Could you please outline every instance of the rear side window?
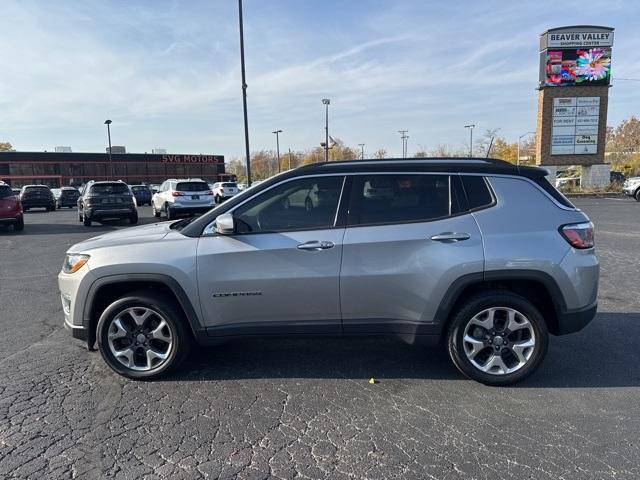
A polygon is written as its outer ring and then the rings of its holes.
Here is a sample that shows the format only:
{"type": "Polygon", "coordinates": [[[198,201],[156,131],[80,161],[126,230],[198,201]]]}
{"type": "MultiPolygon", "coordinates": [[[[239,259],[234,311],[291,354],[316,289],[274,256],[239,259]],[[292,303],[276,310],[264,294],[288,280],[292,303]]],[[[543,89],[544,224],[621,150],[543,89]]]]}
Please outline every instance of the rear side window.
{"type": "Polygon", "coordinates": [[[490,190],[484,177],[478,176],[462,176],[462,181],[469,205],[469,210],[474,210],[486,207],[493,204],[494,200],[490,190]]]}
{"type": "Polygon", "coordinates": [[[537,178],[531,179],[550,195],[559,203],[564,206],[568,208],[575,208],[575,206],[561,193],[552,185],[549,182],[546,177],[539,177],[537,178]]]}
{"type": "Polygon", "coordinates": [[[11,188],[7,185],[0,185],[0,199],[6,198],[14,195],[14,194],[11,188]]]}
{"type": "Polygon", "coordinates": [[[95,184],[90,188],[90,193],[94,195],[119,194],[129,193],[127,185],[120,183],[114,183],[112,184],[95,184]]]}
{"type": "Polygon", "coordinates": [[[460,212],[459,202],[452,187],[451,176],[445,175],[394,174],[396,175],[379,175],[363,176],[356,178],[353,188],[353,207],[350,212],[349,225],[360,225],[394,223],[407,223],[425,221],[451,216],[460,212]]]}
{"type": "Polygon", "coordinates": [[[187,192],[197,192],[208,191],[209,187],[207,183],[203,182],[179,182],[176,186],[176,191],[187,192]]]}

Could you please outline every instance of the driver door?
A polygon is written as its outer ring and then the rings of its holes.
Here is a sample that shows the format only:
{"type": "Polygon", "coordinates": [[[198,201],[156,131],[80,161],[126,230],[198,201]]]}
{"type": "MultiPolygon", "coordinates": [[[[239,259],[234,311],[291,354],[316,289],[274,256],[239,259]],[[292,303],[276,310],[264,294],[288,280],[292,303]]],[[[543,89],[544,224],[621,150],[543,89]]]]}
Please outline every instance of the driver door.
{"type": "Polygon", "coordinates": [[[198,244],[197,275],[201,305],[208,331],[211,335],[227,335],[247,333],[338,333],[342,330],[339,294],[339,281],[344,225],[337,225],[339,204],[346,177],[337,175],[299,178],[286,181],[258,194],[233,209],[235,233],[231,235],[215,234],[201,237],[198,244]],[[309,202],[304,202],[308,192],[315,188],[326,190],[329,200],[320,205],[309,207],[309,202]]]}

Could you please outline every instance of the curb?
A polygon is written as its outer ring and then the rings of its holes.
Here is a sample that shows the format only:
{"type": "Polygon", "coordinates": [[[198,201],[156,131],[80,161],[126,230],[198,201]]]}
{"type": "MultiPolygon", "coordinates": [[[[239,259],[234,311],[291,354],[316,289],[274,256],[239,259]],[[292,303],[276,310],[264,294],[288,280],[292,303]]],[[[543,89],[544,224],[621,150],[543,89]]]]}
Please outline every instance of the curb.
{"type": "Polygon", "coordinates": [[[564,195],[569,198],[591,198],[589,197],[598,198],[609,198],[622,197],[625,195],[620,192],[595,192],[591,193],[587,192],[585,193],[565,193],[564,195]]]}

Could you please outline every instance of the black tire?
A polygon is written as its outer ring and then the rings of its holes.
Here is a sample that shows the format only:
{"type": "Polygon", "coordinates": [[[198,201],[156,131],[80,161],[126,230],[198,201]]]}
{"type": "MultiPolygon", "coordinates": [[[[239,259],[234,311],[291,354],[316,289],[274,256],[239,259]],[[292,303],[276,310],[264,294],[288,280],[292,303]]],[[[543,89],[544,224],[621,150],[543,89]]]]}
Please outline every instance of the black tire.
{"type": "Polygon", "coordinates": [[[131,224],[137,224],[138,222],[138,214],[136,213],[137,214],[132,214],[129,218],[131,224]]]}
{"type": "Polygon", "coordinates": [[[640,187],[637,191],[636,189],[635,196],[635,200],[639,202],[640,202],[640,187]]]}
{"type": "Polygon", "coordinates": [[[176,369],[190,353],[193,339],[182,311],[175,302],[153,292],[140,290],[132,293],[115,301],[104,310],[98,322],[96,336],[100,352],[107,365],[115,372],[125,377],[137,380],[153,380],[161,377],[176,369]],[[168,357],[158,366],[145,371],[134,370],[121,363],[113,354],[109,345],[108,334],[112,320],[126,310],[133,307],[150,309],[159,314],[165,320],[170,331],[172,342],[168,357]]]}
{"type": "Polygon", "coordinates": [[[22,218],[20,218],[17,222],[13,224],[13,227],[14,231],[20,231],[24,230],[24,219],[22,218]]]}
{"type": "Polygon", "coordinates": [[[159,218],[161,216],[161,212],[156,210],[155,205],[151,205],[152,207],[152,212],[154,217],[159,218]]]}
{"type": "Polygon", "coordinates": [[[83,217],[81,212],[79,210],[78,213],[78,220],[79,222],[83,222],[83,217]]]}
{"type": "Polygon", "coordinates": [[[166,203],[165,206],[165,211],[166,219],[169,220],[173,220],[175,217],[175,215],[168,203],[166,203]]]}
{"type": "Polygon", "coordinates": [[[221,202],[220,196],[216,195],[215,194],[214,199],[215,204],[220,204],[221,202]]]}
{"type": "Polygon", "coordinates": [[[84,226],[89,227],[92,225],[92,220],[91,218],[86,216],[87,215],[83,215],[83,222],[84,226]]]}
{"type": "MultiPolygon", "coordinates": [[[[454,313],[447,332],[447,345],[449,354],[456,367],[466,376],[483,384],[495,386],[504,386],[513,384],[524,379],[536,370],[544,358],[548,347],[548,330],[543,316],[535,306],[525,298],[521,296],[508,291],[495,290],[478,293],[466,300],[454,313]],[[473,317],[484,310],[493,307],[501,307],[513,309],[524,315],[531,325],[535,336],[535,345],[527,362],[519,369],[511,373],[494,374],[484,372],[472,364],[465,352],[463,338],[466,327],[473,317]]],[[[495,347],[485,347],[490,349],[495,347]]]]}

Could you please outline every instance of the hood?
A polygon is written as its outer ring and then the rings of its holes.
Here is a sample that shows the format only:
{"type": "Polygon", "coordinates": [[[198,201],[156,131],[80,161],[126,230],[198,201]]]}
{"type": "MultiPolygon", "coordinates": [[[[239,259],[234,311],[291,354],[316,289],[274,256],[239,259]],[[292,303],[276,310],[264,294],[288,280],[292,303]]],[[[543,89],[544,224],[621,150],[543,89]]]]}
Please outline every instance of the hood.
{"type": "Polygon", "coordinates": [[[171,231],[170,225],[175,222],[171,221],[135,227],[128,228],[104,234],[73,245],[67,252],[80,253],[86,253],[92,250],[108,247],[137,244],[156,241],[162,239],[171,231]]]}

